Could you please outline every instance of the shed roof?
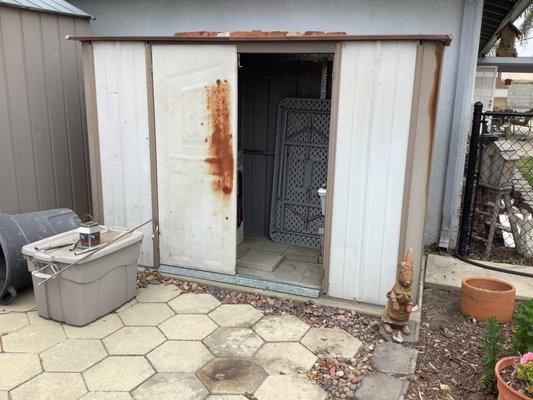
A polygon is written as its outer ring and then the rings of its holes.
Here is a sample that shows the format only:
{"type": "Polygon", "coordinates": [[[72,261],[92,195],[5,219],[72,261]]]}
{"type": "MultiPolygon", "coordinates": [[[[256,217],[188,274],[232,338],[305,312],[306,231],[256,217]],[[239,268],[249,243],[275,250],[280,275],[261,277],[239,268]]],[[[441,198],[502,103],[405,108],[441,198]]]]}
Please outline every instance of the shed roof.
{"type": "Polygon", "coordinates": [[[69,36],[67,39],[83,41],[136,41],[159,42],[206,42],[221,43],[252,42],[279,42],[328,41],[345,41],[408,40],[433,41],[442,42],[448,46],[452,38],[448,35],[423,34],[403,35],[399,34],[393,35],[348,35],[343,32],[322,32],[318,31],[298,32],[266,31],[254,30],[252,31],[222,32],[209,32],[205,31],[187,32],[177,32],[171,36],[69,36]]]}
{"type": "Polygon", "coordinates": [[[79,17],[93,19],[91,15],[63,0],[0,0],[0,6],[7,6],[37,11],[57,14],[74,16],[79,17]]]}

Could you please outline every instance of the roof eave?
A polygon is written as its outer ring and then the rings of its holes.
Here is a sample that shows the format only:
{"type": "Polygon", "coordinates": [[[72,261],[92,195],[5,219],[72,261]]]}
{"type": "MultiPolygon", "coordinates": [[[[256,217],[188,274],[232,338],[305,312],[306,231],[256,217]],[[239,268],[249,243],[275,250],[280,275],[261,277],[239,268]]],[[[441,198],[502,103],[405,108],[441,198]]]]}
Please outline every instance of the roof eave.
{"type": "Polygon", "coordinates": [[[496,41],[501,30],[509,23],[513,23],[524,11],[530,4],[532,0],[519,0],[513,7],[501,22],[500,24],[492,36],[481,50],[480,52],[480,56],[484,57],[490,50],[496,41]]]}

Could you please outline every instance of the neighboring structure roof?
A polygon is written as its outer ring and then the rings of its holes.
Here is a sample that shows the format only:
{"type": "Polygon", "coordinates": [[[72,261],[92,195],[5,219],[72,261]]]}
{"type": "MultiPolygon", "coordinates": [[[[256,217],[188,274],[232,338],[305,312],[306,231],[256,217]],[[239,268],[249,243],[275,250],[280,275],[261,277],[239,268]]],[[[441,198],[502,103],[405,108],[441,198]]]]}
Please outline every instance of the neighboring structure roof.
{"type": "Polygon", "coordinates": [[[43,12],[74,16],[93,19],[93,17],[89,14],[63,0],[0,0],[0,6],[6,6],[26,9],[43,12]]]}
{"type": "Polygon", "coordinates": [[[481,57],[487,54],[495,42],[501,29],[509,23],[513,22],[518,18],[531,2],[531,0],[485,0],[483,8],[482,22],[479,48],[481,57]]]}

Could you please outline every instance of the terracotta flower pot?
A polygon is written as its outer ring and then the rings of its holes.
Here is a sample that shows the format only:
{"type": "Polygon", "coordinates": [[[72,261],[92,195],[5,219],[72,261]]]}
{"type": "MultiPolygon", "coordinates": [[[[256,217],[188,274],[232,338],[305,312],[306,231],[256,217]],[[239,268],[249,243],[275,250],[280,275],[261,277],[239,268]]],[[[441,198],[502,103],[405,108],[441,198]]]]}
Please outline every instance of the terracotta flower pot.
{"type": "Polygon", "coordinates": [[[499,279],[490,277],[479,276],[465,278],[462,282],[460,297],[460,302],[461,312],[478,320],[484,321],[493,316],[501,323],[509,322],[512,318],[515,304],[515,287],[511,284],[499,279]]]}
{"type": "Polygon", "coordinates": [[[519,358],[517,357],[504,357],[498,361],[495,367],[495,373],[497,381],[498,396],[498,400],[531,400],[531,398],[518,392],[509,385],[502,379],[500,375],[500,371],[504,368],[517,362],[518,362],[519,358]]]}

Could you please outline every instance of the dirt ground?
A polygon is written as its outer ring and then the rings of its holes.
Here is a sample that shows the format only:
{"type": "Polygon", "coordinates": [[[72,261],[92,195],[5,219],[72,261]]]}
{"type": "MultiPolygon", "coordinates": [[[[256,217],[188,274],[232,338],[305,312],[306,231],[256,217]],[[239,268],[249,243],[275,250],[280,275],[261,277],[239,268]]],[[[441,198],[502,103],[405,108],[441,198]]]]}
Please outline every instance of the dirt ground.
{"type": "MultiPolygon", "coordinates": [[[[485,329],[483,324],[463,316],[459,310],[459,293],[440,289],[426,288],[424,292],[422,321],[420,333],[420,341],[417,347],[419,354],[416,374],[410,378],[410,382],[407,398],[417,400],[435,399],[444,400],[448,392],[454,400],[495,400],[498,396],[478,390],[477,384],[482,375],[482,346],[485,329]]],[[[504,342],[502,355],[508,355],[512,354],[511,333],[512,326],[508,324],[502,327],[504,342]]]]}

